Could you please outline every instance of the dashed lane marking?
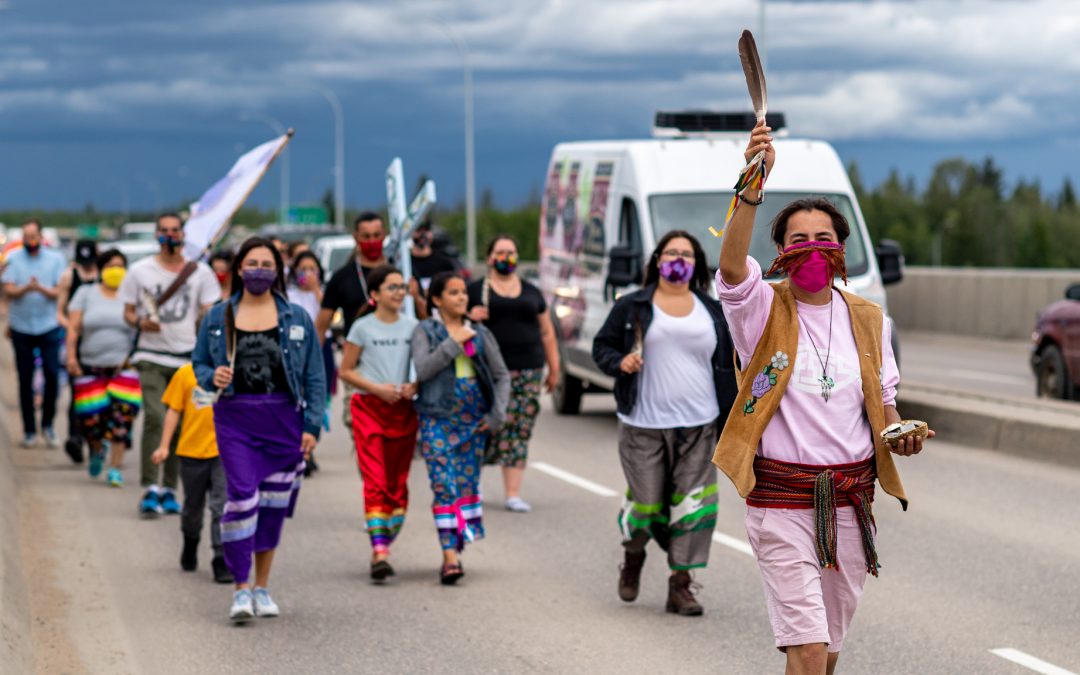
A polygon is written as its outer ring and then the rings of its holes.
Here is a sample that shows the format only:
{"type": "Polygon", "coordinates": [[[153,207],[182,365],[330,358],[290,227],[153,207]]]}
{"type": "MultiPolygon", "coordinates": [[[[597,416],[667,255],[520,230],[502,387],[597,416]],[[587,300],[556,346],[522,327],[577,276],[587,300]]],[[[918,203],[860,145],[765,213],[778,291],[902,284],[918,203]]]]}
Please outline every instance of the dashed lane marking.
{"type": "Polygon", "coordinates": [[[714,531],[712,537],[713,541],[750,556],[753,557],[753,552],[750,546],[746,541],[730,536],[719,531],[714,531]]]}
{"type": "Polygon", "coordinates": [[[591,481],[544,462],[533,461],[530,466],[540,471],[571,484],[603,497],[614,497],[619,496],[617,492],[597,483],[591,481]]]}
{"type": "Polygon", "coordinates": [[[990,650],[992,654],[1044,675],[1077,675],[1076,673],[1054,665],[1019,650],[1012,648],[999,648],[990,650]]]}
{"type": "MultiPolygon", "coordinates": [[[[616,497],[619,493],[609,488],[544,462],[536,461],[530,463],[531,467],[558,479],[604,497],[616,497]]],[[[714,531],[712,538],[714,542],[721,544],[747,555],[753,556],[752,550],[748,543],[740,539],[728,535],[718,531],[714,531]]]]}

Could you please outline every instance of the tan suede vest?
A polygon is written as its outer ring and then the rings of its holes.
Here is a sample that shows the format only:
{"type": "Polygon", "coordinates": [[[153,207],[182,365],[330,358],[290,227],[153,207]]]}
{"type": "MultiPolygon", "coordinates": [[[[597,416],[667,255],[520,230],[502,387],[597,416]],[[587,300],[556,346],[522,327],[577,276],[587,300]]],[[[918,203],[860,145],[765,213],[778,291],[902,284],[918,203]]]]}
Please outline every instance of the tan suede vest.
{"type": "MultiPolygon", "coordinates": [[[[756,484],[753,463],[763,432],[777,409],[793,371],[793,361],[798,348],[798,323],[796,302],[787,280],[773,286],[775,294],[767,324],[749,364],[745,364],[739,376],[739,394],[730,412],[713,457],[713,463],[727,475],[743,498],[747,497],[756,484]]],[[[891,453],[879,435],[886,426],[881,386],[883,312],[879,306],[860,297],[841,291],[849,310],[855,341],[860,357],[860,367],[865,410],[874,438],[877,478],[884,491],[897,498],[906,511],[908,502],[891,453]]]]}

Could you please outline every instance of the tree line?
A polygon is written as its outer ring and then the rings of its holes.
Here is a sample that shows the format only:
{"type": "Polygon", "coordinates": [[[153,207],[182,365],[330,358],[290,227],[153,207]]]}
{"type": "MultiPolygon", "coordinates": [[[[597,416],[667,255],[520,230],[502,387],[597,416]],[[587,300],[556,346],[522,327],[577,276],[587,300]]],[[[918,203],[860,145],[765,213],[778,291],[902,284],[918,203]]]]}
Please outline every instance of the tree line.
{"type": "Polygon", "coordinates": [[[1067,179],[1057,193],[1045,194],[1038,181],[1019,180],[1009,189],[1004,184],[1002,171],[990,157],[977,164],[956,157],[936,164],[927,185],[920,190],[913,177],[903,178],[895,168],[886,180],[872,189],[865,187],[855,164],[849,165],[848,171],[873,240],[892,239],[901,243],[908,264],[971,267],[1005,267],[1050,268],[1080,267],[1080,210],[1072,183],[1067,179]]]}

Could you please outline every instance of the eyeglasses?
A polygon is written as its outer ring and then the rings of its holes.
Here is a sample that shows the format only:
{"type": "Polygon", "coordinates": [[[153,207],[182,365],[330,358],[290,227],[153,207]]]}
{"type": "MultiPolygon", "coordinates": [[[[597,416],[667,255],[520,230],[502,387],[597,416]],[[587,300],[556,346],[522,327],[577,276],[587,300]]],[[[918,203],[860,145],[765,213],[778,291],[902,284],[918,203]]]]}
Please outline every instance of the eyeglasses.
{"type": "Polygon", "coordinates": [[[673,250],[667,250],[662,252],[661,257],[673,258],[678,257],[691,261],[695,260],[695,256],[693,252],[673,250]]]}
{"type": "Polygon", "coordinates": [[[387,284],[382,287],[383,290],[393,293],[399,292],[403,292],[407,290],[407,284],[387,284]]]}

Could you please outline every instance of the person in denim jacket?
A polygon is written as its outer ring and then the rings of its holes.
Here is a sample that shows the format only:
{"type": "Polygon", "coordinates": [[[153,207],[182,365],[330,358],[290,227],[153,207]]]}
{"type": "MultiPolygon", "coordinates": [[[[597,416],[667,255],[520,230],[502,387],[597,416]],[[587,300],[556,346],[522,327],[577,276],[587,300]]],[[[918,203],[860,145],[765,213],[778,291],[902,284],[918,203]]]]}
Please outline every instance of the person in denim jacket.
{"type": "Polygon", "coordinates": [[[321,429],[326,396],[326,381],[321,350],[312,320],[304,309],[286,301],[282,259],[271,242],[256,237],[245,241],[232,266],[232,288],[240,290],[229,299],[214,306],[203,321],[192,361],[200,387],[215,392],[214,417],[219,453],[226,472],[228,499],[220,526],[225,560],[237,583],[230,618],[241,623],[255,616],[278,616],[279,610],[266,589],[274,552],[279,542],[285,518],[292,516],[306,459],[314,449],[321,429]],[[253,593],[248,580],[253,552],[255,559],[255,582],[253,593]]]}
{"type": "Polygon", "coordinates": [[[412,357],[419,385],[415,408],[419,412],[421,449],[426,462],[434,498],[433,510],[444,559],[440,574],[441,583],[454,584],[464,573],[457,555],[467,543],[483,538],[482,505],[478,486],[482,453],[488,434],[504,423],[510,390],[510,377],[494,337],[484,326],[471,326],[465,317],[468,301],[465,282],[457,273],[445,272],[434,276],[428,290],[429,306],[438,308],[438,318],[427,319],[418,325],[412,336],[412,357]]]}

